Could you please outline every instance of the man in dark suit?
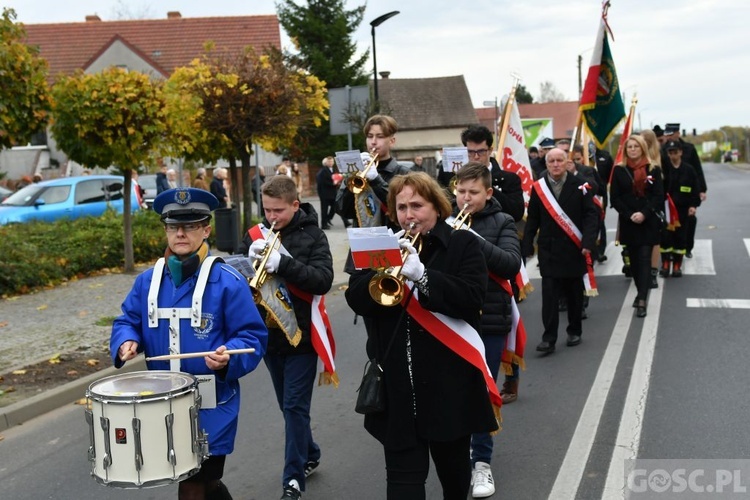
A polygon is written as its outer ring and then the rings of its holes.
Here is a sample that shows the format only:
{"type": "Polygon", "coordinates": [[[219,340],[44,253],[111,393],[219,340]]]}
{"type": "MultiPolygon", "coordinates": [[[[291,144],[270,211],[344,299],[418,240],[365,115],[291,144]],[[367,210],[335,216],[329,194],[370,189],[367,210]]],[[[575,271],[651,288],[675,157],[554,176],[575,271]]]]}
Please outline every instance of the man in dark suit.
{"type": "MultiPolygon", "coordinates": [[[[317,191],[320,199],[321,213],[321,228],[325,230],[331,229],[332,225],[332,220],[335,214],[335,202],[338,189],[338,185],[333,178],[334,157],[328,156],[322,161],[322,167],[316,176],[317,191]]],[[[342,218],[346,227],[350,225],[348,221],[342,218]]]]}
{"type": "Polygon", "coordinates": [[[583,277],[587,270],[586,258],[594,247],[595,243],[599,214],[593,200],[593,191],[582,189],[584,180],[567,172],[566,167],[567,155],[560,149],[554,148],[545,155],[547,171],[534,185],[528,207],[526,227],[521,247],[524,256],[534,255],[534,238],[538,235],[539,266],[542,279],[542,311],[544,330],[542,341],[535,349],[546,354],[554,352],[559,322],[558,304],[561,293],[567,298],[568,306],[567,346],[575,346],[581,342],[582,328],[582,305],[584,293],[583,277]]]}

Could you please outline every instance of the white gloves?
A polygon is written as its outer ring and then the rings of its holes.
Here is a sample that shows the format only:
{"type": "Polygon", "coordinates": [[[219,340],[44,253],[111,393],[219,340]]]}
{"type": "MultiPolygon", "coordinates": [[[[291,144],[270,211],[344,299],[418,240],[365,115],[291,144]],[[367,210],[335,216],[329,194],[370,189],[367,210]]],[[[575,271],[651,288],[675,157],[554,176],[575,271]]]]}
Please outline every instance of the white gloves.
{"type": "Polygon", "coordinates": [[[267,261],[265,268],[267,272],[272,274],[277,272],[279,267],[281,256],[277,250],[273,250],[267,261]]]}
{"type": "MultiPolygon", "coordinates": [[[[377,167],[374,165],[368,169],[365,173],[365,178],[369,181],[373,181],[378,175],[377,167]]],[[[363,162],[365,166],[371,161],[371,157],[370,153],[366,152],[361,152],[361,157],[363,162]]]]}
{"type": "Polygon", "coordinates": [[[262,239],[258,239],[253,241],[249,249],[248,256],[252,259],[256,260],[260,258],[262,252],[265,247],[266,241],[262,239]]]}
{"type": "Polygon", "coordinates": [[[400,247],[408,252],[408,254],[402,266],[401,275],[412,281],[417,281],[423,277],[425,270],[425,266],[420,260],[417,251],[411,243],[409,239],[405,238],[400,238],[399,243],[400,247]]]}
{"type": "MultiPolygon", "coordinates": [[[[248,256],[254,260],[258,260],[262,258],[262,253],[266,245],[266,241],[262,239],[254,240],[249,249],[248,256]]],[[[273,250],[266,263],[265,270],[269,273],[274,273],[278,271],[281,255],[277,250],[273,250]]]]}

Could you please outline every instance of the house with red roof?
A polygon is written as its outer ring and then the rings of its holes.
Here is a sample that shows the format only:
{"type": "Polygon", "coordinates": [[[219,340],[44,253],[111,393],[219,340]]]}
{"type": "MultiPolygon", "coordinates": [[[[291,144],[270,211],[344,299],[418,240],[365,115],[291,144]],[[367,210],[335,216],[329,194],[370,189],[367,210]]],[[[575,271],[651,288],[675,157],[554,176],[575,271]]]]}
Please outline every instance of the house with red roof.
{"type": "MultiPolygon", "coordinates": [[[[95,73],[108,67],[115,66],[145,73],[157,78],[168,78],[176,68],[187,66],[194,59],[204,54],[206,45],[211,43],[218,52],[238,53],[249,45],[260,51],[268,47],[281,48],[280,26],[276,15],[263,15],[195,18],[183,18],[178,11],[170,11],[164,19],[147,19],[104,21],[96,15],[87,16],[84,22],[37,24],[25,24],[26,44],[39,48],[39,55],[48,62],[50,84],[61,75],[69,75],[80,69],[87,73],[95,73]]],[[[46,155],[34,147],[33,152],[20,151],[11,155],[7,150],[0,157],[0,170],[17,172],[19,168],[29,175],[40,173],[55,164],[64,165],[67,159],[56,147],[52,136],[40,141],[50,147],[46,155]]]]}

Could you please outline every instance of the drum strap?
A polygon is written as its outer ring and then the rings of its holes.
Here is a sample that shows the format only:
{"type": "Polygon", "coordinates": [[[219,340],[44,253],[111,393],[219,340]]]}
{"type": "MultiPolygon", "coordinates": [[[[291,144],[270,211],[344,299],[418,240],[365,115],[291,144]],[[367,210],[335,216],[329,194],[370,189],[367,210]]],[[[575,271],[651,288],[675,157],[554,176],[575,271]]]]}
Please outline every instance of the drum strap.
{"type": "MultiPolygon", "coordinates": [[[[201,267],[192,299],[192,308],[159,308],[157,301],[165,265],[165,259],[161,258],[156,262],[153,273],[148,295],[148,311],[149,327],[154,328],[158,327],[158,319],[169,319],[169,334],[170,354],[180,354],[180,319],[190,319],[192,327],[199,327],[201,323],[202,307],[202,301],[211,268],[217,260],[224,262],[218,257],[213,256],[206,258],[201,267]]],[[[170,360],[170,371],[180,371],[180,360],[170,360]]]]}

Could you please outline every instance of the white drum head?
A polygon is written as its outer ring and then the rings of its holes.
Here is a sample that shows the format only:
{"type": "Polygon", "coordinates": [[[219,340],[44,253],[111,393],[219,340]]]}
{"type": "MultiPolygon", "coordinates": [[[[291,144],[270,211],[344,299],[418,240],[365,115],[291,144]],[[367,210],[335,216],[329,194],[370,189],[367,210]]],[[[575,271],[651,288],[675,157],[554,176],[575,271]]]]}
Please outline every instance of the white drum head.
{"type": "Polygon", "coordinates": [[[159,370],[152,371],[141,371],[112,376],[101,379],[91,384],[86,394],[93,399],[101,398],[110,401],[120,400],[125,401],[144,400],[175,396],[188,390],[197,385],[197,380],[193,375],[181,372],[174,372],[159,370]]]}

